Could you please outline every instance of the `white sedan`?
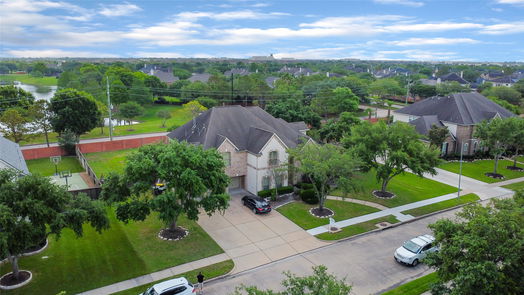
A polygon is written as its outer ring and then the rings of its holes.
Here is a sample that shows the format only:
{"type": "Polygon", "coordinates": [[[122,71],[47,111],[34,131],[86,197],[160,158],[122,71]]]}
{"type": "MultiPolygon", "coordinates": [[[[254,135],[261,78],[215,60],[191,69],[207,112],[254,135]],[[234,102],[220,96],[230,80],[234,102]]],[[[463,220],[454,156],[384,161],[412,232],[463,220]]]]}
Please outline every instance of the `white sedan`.
{"type": "Polygon", "coordinates": [[[395,250],[394,257],[397,262],[415,266],[423,259],[427,256],[428,253],[438,251],[438,246],[434,245],[435,238],[433,236],[426,234],[427,235],[422,235],[405,242],[404,245],[395,250]]]}

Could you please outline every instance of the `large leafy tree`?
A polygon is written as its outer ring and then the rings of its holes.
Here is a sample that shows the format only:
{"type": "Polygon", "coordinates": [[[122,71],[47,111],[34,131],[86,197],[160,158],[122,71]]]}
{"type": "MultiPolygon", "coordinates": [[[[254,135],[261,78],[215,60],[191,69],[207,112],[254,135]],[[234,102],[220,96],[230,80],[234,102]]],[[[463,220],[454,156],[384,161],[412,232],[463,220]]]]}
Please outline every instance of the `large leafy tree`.
{"type": "Polygon", "coordinates": [[[93,97],[89,94],[83,91],[79,91],[69,88],[58,91],[51,100],[51,106],[50,108],[54,115],[51,119],[51,123],[55,132],[60,133],[67,129],[79,135],[89,131],[98,126],[101,114],[93,97]]]}
{"type": "Polygon", "coordinates": [[[120,105],[118,109],[118,116],[124,120],[129,122],[131,125],[131,121],[135,118],[143,114],[144,110],[138,103],[134,102],[128,102],[120,105]]]}
{"type": "Polygon", "coordinates": [[[321,145],[315,144],[305,144],[289,150],[289,154],[295,162],[295,167],[296,171],[306,176],[312,184],[319,201],[319,211],[324,212],[324,205],[327,195],[331,188],[331,185],[336,184],[343,189],[347,191],[356,187],[355,182],[352,180],[357,173],[361,163],[355,155],[338,146],[330,144],[321,145]]]}
{"type": "Polygon", "coordinates": [[[31,93],[24,90],[20,88],[13,86],[0,86],[0,114],[6,109],[14,107],[26,108],[34,102],[34,97],[31,93]]]}
{"type": "Polygon", "coordinates": [[[15,142],[18,143],[29,136],[29,132],[32,131],[28,124],[30,122],[27,116],[27,111],[23,109],[19,108],[10,108],[3,112],[0,116],[0,130],[6,137],[11,139],[15,142]]]}
{"type": "Polygon", "coordinates": [[[464,86],[455,81],[450,81],[452,82],[445,82],[438,84],[437,84],[436,88],[437,94],[442,96],[449,95],[455,93],[466,92],[470,92],[471,90],[469,86],[464,86]]]}
{"type": "Polygon", "coordinates": [[[303,121],[317,128],[320,126],[321,117],[311,109],[311,107],[304,105],[304,103],[299,100],[295,99],[284,99],[280,100],[276,100],[267,104],[266,111],[275,117],[280,118],[288,122],[292,122],[303,121]]]}
{"type": "Polygon", "coordinates": [[[39,100],[29,107],[29,114],[35,127],[39,129],[44,132],[45,137],[47,146],[49,147],[49,142],[48,133],[52,130],[51,119],[53,115],[52,111],[50,109],[50,105],[47,101],[43,100],[39,100]]]}
{"type": "Polygon", "coordinates": [[[369,88],[369,92],[374,95],[380,98],[384,98],[392,96],[401,95],[405,93],[405,92],[396,80],[388,78],[384,79],[380,79],[375,81],[370,84],[369,88]]]}
{"type": "Polygon", "coordinates": [[[212,149],[205,150],[201,147],[186,143],[172,142],[168,144],[159,144],[143,146],[135,153],[128,156],[123,179],[118,179],[119,175],[112,175],[109,181],[105,181],[103,185],[102,198],[117,203],[117,218],[123,221],[134,220],[143,220],[153,211],[159,212],[158,216],[168,227],[169,231],[176,233],[178,217],[183,214],[191,220],[198,220],[199,209],[203,209],[208,215],[218,210],[225,210],[228,206],[229,197],[225,192],[229,182],[229,177],[224,173],[225,165],[223,159],[216,150],[212,149]],[[167,189],[161,195],[153,196],[151,187],[158,179],[162,180],[167,189]]]}
{"type": "Polygon", "coordinates": [[[477,125],[474,132],[474,137],[480,140],[481,146],[486,147],[494,158],[494,164],[493,173],[497,175],[498,162],[500,157],[507,149],[510,145],[511,141],[511,135],[518,130],[514,130],[518,125],[510,123],[512,122],[508,119],[504,119],[496,118],[489,121],[486,120],[477,125]]]}
{"type": "Polygon", "coordinates": [[[345,279],[338,279],[335,275],[327,273],[327,269],[324,265],[313,266],[313,274],[308,276],[300,277],[288,272],[284,272],[286,279],[281,283],[285,290],[280,292],[269,290],[260,290],[254,286],[241,286],[237,287],[233,295],[240,295],[244,294],[249,295],[345,295],[350,294],[352,287],[345,282],[345,279]]]}
{"type": "Polygon", "coordinates": [[[511,130],[510,139],[510,146],[515,150],[513,167],[516,167],[517,161],[517,159],[519,155],[524,149],[524,119],[516,117],[512,117],[514,118],[509,119],[512,126],[510,129],[511,130]]]}
{"type": "Polygon", "coordinates": [[[387,186],[392,178],[403,173],[408,170],[422,178],[424,173],[436,174],[435,168],[439,163],[439,151],[428,147],[424,143],[420,141],[420,136],[411,125],[401,122],[396,122],[388,126],[383,121],[376,124],[366,122],[353,127],[351,136],[343,139],[344,146],[354,148],[356,152],[362,159],[364,163],[364,172],[375,168],[377,180],[381,182],[381,190],[382,194],[386,194],[387,186]]]}
{"type": "Polygon", "coordinates": [[[439,127],[435,125],[432,125],[428,133],[428,137],[431,146],[438,148],[441,146],[448,136],[449,135],[449,131],[447,127],[446,126],[442,127],[439,127]]]}
{"type": "Polygon", "coordinates": [[[352,126],[356,125],[361,123],[361,120],[353,114],[348,112],[342,112],[339,117],[335,119],[331,119],[325,124],[320,128],[319,133],[320,139],[325,142],[338,142],[345,136],[350,135],[352,126]]]}
{"type": "Polygon", "coordinates": [[[468,294],[483,295],[524,294],[524,270],[522,266],[524,262],[524,191],[520,191],[512,199],[493,199],[487,207],[477,204],[467,206],[461,212],[457,213],[458,219],[442,219],[429,226],[435,234],[436,241],[440,246],[440,252],[430,253],[424,262],[437,269],[438,281],[433,287],[432,294],[468,294]]]}
{"type": "Polygon", "coordinates": [[[521,101],[522,97],[520,92],[513,88],[502,86],[497,86],[486,89],[481,93],[485,96],[492,96],[497,97],[497,98],[508,102],[515,105],[519,105],[521,101]]]}
{"type": "Polygon", "coordinates": [[[58,239],[63,228],[71,228],[79,238],[83,233],[83,224],[87,222],[99,232],[109,227],[109,222],[103,204],[97,201],[92,201],[84,194],[73,196],[62,187],[52,183],[50,179],[36,175],[31,175],[20,177],[14,170],[0,169],[0,256],[7,256],[11,264],[15,279],[19,279],[19,272],[18,259],[25,250],[40,243],[53,233],[58,239]]]}

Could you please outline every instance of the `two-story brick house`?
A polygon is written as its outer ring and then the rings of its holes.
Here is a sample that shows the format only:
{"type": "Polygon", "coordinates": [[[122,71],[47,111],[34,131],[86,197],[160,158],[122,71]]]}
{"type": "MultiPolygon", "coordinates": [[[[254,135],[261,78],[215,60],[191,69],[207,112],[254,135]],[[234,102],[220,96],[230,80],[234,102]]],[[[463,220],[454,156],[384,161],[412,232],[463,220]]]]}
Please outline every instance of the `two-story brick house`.
{"type": "Polygon", "coordinates": [[[201,145],[206,149],[213,148],[217,149],[222,155],[226,164],[226,173],[231,179],[230,189],[241,188],[255,194],[261,190],[277,186],[285,186],[294,181],[288,173],[278,168],[289,161],[286,149],[296,147],[299,143],[311,141],[306,135],[307,127],[303,122],[290,123],[275,117],[258,107],[226,106],[224,107],[215,107],[208,110],[189,122],[168,134],[170,139],[201,145]]]}
{"type": "Polygon", "coordinates": [[[393,112],[393,120],[398,121],[407,122],[415,126],[416,130],[423,135],[427,134],[432,125],[436,125],[440,127],[446,126],[450,134],[442,146],[442,154],[451,154],[456,151],[460,151],[459,147],[468,142],[467,149],[463,151],[465,155],[473,154],[480,146],[478,141],[473,140],[474,129],[477,124],[485,120],[490,120],[494,118],[505,118],[515,116],[514,114],[478,93],[457,93],[446,96],[437,96],[428,98],[393,112]]]}

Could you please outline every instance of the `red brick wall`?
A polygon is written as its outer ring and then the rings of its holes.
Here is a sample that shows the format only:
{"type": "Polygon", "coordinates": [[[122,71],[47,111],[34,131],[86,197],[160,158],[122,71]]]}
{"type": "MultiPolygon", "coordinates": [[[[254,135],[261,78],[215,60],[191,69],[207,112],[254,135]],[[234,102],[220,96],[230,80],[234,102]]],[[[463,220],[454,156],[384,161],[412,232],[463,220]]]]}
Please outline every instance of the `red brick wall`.
{"type": "MultiPolygon", "coordinates": [[[[157,142],[167,142],[168,141],[166,136],[157,136],[155,137],[151,137],[132,139],[119,140],[89,143],[79,144],[79,147],[82,153],[87,153],[111,151],[126,149],[137,148],[144,145],[157,142]]],[[[59,147],[34,148],[34,149],[29,148],[22,150],[25,160],[29,160],[49,157],[54,156],[65,155],[64,151],[59,147]]]]}

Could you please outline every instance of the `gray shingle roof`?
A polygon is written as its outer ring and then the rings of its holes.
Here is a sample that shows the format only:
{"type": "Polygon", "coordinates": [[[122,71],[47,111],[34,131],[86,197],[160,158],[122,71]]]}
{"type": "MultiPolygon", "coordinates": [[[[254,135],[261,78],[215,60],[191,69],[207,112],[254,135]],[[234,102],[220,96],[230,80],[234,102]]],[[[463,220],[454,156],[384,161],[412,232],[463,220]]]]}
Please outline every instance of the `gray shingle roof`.
{"type": "Polygon", "coordinates": [[[413,125],[414,125],[417,132],[423,135],[428,135],[429,131],[434,124],[438,127],[444,127],[445,125],[441,123],[437,116],[435,115],[430,115],[428,116],[422,116],[418,118],[415,120],[408,122],[413,125]]]}
{"type": "Polygon", "coordinates": [[[29,172],[25,160],[21,151],[19,145],[1,136],[0,137],[0,162],[3,162],[7,166],[18,170],[25,174],[29,174],[29,172]]]}
{"type": "Polygon", "coordinates": [[[450,73],[441,77],[441,81],[446,82],[456,81],[457,82],[460,84],[469,84],[469,82],[464,79],[457,74],[455,73],[450,73]]]}
{"type": "Polygon", "coordinates": [[[218,148],[226,138],[230,141],[241,151],[245,150],[257,154],[274,134],[278,136],[288,148],[296,147],[303,140],[309,139],[305,136],[292,125],[283,120],[275,118],[265,111],[258,107],[226,106],[224,107],[215,107],[206,111],[193,120],[176,129],[167,135],[169,138],[196,144],[201,144],[205,148],[218,148]]]}
{"type": "Polygon", "coordinates": [[[473,125],[487,119],[492,119],[498,113],[501,118],[514,117],[514,114],[495,103],[478,93],[458,93],[443,97],[437,96],[425,99],[393,112],[399,113],[420,116],[436,115],[440,121],[449,122],[461,125],[473,125]]]}
{"type": "Polygon", "coordinates": [[[211,74],[205,73],[199,74],[193,73],[192,75],[188,80],[192,82],[201,81],[199,82],[207,83],[209,79],[211,76],[211,74]]]}

